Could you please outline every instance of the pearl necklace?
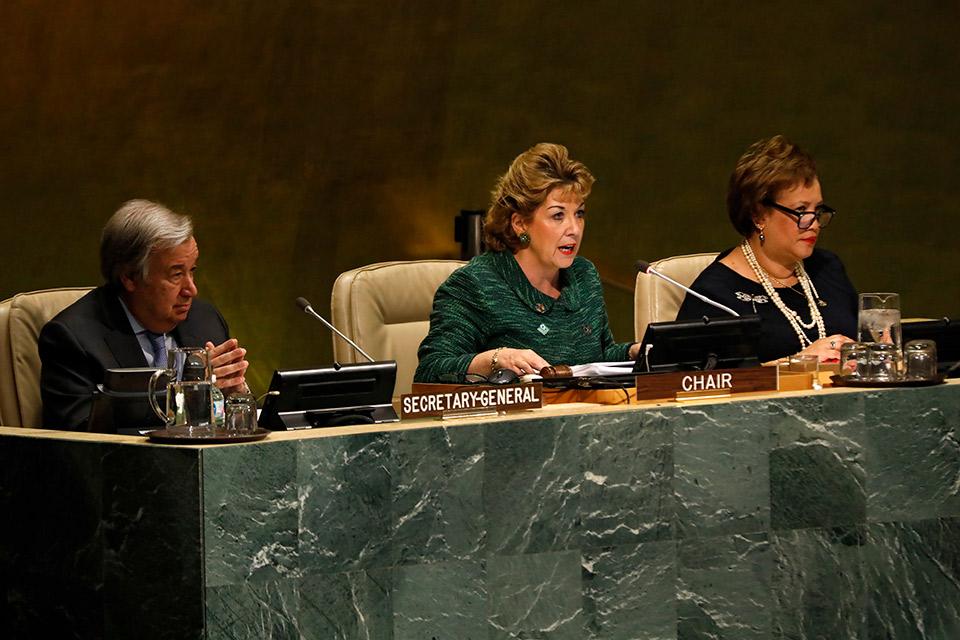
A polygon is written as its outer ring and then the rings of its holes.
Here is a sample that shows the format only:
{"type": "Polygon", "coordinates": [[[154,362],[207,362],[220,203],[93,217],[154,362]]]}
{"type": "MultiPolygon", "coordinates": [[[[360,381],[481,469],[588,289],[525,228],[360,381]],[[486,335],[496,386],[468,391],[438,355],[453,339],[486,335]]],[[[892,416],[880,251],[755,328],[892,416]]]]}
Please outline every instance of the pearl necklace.
{"type": "Polygon", "coordinates": [[[802,350],[814,342],[809,339],[803,329],[812,329],[815,325],[818,330],[819,338],[824,338],[826,334],[825,324],[819,311],[817,302],[819,296],[813,284],[803,268],[802,261],[797,263],[795,274],[802,288],[811,313],[811,320],[807,323],[803,322],[799,314],[790,308],[783,302],[770,280],[773,276],[767,273],[760,265],[748,241],[745,238],[741,245],[742,252],[757,277],[759,282],[775,305],[787,319],[797,334],[802,350]]]}
{"type": "MultiPolygon", "coordinates": [[[[768,272],[767,274],[770,279],[779,284],[784,288],[793,289],[793,286],[788,285],[768,272]]],[[[796,276],[796,269],[791,274],[791,276],[796,276]]],[[[799,283],[799,278],[798,281],[799,283]]]]}

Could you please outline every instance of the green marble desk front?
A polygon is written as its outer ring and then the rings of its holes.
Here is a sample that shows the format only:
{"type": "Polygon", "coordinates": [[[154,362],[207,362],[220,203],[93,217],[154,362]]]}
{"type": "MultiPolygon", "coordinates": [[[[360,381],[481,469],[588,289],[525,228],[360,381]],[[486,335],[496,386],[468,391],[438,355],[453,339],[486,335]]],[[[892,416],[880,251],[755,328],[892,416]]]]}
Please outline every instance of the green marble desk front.
{"type": "Polygon", "coordinates": [[[340,429],[322,432],[274,434],[260,443],[199,447],[161,446],[130,438],[0,428],[3,587],[1,637],[338,638],[960,638],[960,383],[929,388],[766,395],[726,402],[548,410],[484,421],[399,423],[386,430],[340,429]]]}

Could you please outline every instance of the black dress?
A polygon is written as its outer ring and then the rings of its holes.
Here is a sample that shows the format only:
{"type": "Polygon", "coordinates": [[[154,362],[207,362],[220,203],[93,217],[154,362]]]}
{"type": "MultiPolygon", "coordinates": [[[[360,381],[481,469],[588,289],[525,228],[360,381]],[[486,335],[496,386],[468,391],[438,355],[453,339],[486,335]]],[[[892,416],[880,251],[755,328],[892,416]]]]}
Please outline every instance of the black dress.
{"type": "MultiPolygon", "coordinates": [[[[783,314],[769,298],[761,284],[744,277],[720,262],[732,250],[727,250],[703,271],[690,288],[742,314],[759,314],[761,318],[761,337],[758,356],[762,363],[797,353],[802,347],[796,332],[783,314]]],[[[858,296],[846,273],[842,263],[836,255],[823,249],[814,249],[813,254],[803,261],[804,268],[811,280],[822,303],[819,308],[825,324],[826,335],[841,334],[855,339],[857,330],[858,296]]],[[[678,312],[677,320],[697,319],[703,317],[728,317],[726,313],[688,294],[678,312]]],[[[798,312],[803,323],[810,323],[810,310],[801,286],[797,284],[792,288],[778,288],[777,291],[786,306],[798,312]]],[[[811,341],[818,339],[818,330],[816,326],[804,332],[811,341]]]]}

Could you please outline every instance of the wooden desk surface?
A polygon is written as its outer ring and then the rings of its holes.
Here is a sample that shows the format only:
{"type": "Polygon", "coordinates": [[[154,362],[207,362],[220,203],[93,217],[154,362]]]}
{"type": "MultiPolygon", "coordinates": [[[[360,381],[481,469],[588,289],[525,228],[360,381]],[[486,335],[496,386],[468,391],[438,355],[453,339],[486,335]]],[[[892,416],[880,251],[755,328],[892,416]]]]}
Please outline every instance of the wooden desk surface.
{"type": "MultiPolygon", "coordinates": [[[[643,410],[674,406],[696,406],[742,402],[765,398],[773,399],[862,393],[874,390],[870,388],[829,387],[821,390],[786,391],[740,394],[729,397],[685,400],[681,403],[676,401],[650,401],[616,405],[585,402],[549,404],[540,409],[490,416],[453,418],[442,420],[438,418],[401,421],[396,423],[360,425],[272,432],[264,441],[284,441],[358,434],[402,431],[410,429],[420,429],[519,420],[535,420],[547,416],[571,415],[643,410]]],[[[0,426],[0,436],[9,435],[84,441],[101,441],[153,446],[203,447],[236,446],[249,443],[186,444],[174,445],[155,443],[141,436],[92,433],[49,429],[32,429],[0,426]]],[[[960,379],[946,380],[947,385],[960,385],[960,379]]]]}

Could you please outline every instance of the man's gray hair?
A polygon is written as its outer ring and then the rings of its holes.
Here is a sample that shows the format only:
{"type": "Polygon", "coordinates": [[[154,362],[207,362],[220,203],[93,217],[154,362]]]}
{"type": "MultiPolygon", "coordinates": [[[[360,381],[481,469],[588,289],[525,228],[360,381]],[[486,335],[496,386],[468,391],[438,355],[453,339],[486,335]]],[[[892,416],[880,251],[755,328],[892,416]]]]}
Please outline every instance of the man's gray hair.
{"type": "Polygon", "coordinates": [[[177,247],[189,240],[193,233],[192,220],[188,216],[175,213],[161,204],[146,200],[138,199],[125,202],[108,221],[102,232],[100,252],[101,272],[107,283],[118,289],[123,289],[121,276],[125,275],[132,279],[148,280],[151,259],[156,252],[177,247]]]}

